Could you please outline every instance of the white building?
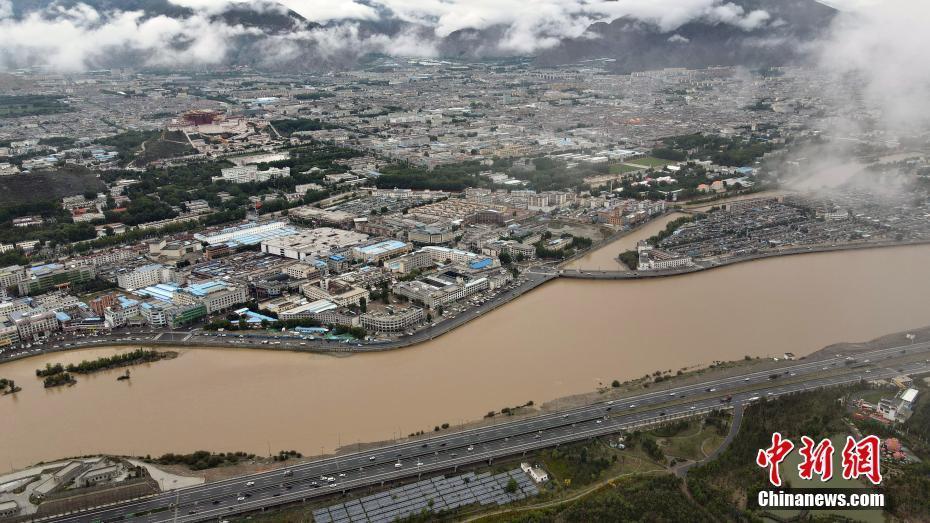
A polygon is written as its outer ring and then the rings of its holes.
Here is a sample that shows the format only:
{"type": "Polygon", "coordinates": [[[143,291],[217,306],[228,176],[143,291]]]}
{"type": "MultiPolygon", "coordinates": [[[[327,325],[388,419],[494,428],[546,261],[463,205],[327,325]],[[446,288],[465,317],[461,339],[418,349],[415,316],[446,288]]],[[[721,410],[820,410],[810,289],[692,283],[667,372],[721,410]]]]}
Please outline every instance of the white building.
{"type": "Polygon", "coordinates": [[[122,271],[117,274],[117,285],[121,288],[127,290],[133,290],[163,283],[178,282],[178,274],[175,268],[164,266],[160,264],[149,264],[143,266],[137,267],[131,270],[122,271]]]}
{"type": "Polygon", "coordinates": [[[646,270],[665,270],[683,267],[693,266],[692,257],[677,255],[654,247],[644,242],[640,242],[637,249],[639,259],[637,269],[641,271],[646,270]]]}
{"type": "Polygon", "coordinates": [[[174,303],[181,305],[189,305],[204,304],[207,314],[223,311],[247,301],[248,296],[245,288],[233,286],[221,281],[209,281],[201,283],[193,284],[179,290],[174,296],[174,303]]]}
{"type": "Polygon", "coordinates": [[[524,472],[528,474],[533,481],[537,483],[542,483],[548,481],[549,477],[547,473],[541,468],[532,466],[528,463],[523,462],[525,463],[521,463],[521,468],[524,472]]]}
{"type": "Polygon", "coordinates": [[[24,341],[32,340],[48,335],[52,332],[60,330],[60,324],[54,312],[48,311],[43,312],[27,313],[16,313],[11,318],[16,326],[18,333],[20,339],[24,341]]]}
{"type": "Polygon", "coordinates": [[[290,167],[278,168],[271,167],[261,172],[256,165],[244,165],[235,167],[223,168],[219,177],[213,177],[214,181],[221,180],[236,183],[263,182],[277,178],[284,178],[290,176],[290,167]]]}
{"type": "Polygon", "coordinates": [[[271,238],[261,241],[261,248],[262,252],[298,260],[304,260],[324,257],[330,253],[364,242],[368,239],[368,235],[353,231],[324,227],[310,229],[298,229],[296,234],[271,238]]]}
{"type": "Polygon", "coordinates": [[[327,300],[339,306],[360,305],[361,299],[369,300],[370,296],[367,290],[340,282],[326,279],[317,283],[309,283],[301,286],[301,292],[310,299],[317,300],[327,300]]]}
{"type": "Polygon", "coordinates": [[[262,223],[253,222],[242,225],[226,228],[214,233],[205,234],[197,233],[194,238],[210,245],[227,244],[231,246],[248,245],[256,245],[265,240],[276,237],[296,234],[297,230],[284,221],[275,221],[262,223]]]}
{"type": "Polygon", "coordinates": [[[118,477],[120,473],[120,468],[117,464],[89,470],[76,479],[76,483],[83,487],[88,487],[112,480],[118,477]]]}
{"type": "Polygon", "coordinates": [[[372,312],[367,312],[360,315],[360,323],[362,327],[374,332],[396,332],[405,330],[424,321],[425,317],[423,309],[418,307],[409,307],[409,308],[397,311],[391,310],[372,312]]]}
{"type": "Polygon", "coordinates": [[[337,309],[339,307],[334,303],[324,299],[320,299],[306,304],[279,312],[279,318],[283,320],[301,319],[308,318],[315,318],[320,314],[337,309]]]}

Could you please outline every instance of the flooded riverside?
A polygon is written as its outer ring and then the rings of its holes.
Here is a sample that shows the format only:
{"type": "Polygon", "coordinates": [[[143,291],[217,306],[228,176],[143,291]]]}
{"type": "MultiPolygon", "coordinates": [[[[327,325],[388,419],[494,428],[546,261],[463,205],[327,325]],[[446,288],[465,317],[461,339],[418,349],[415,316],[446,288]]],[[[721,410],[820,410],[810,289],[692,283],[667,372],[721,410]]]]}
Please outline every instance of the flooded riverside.
{"type": "MultiPolygon", "coordinates": [[[[244,349],[182,349],[178,358],[132,367],[132,380],[117,382],[121,369],[78,377],[75,386],[44,390],[34,371],[49,362],[76,362],[129,349],[94,349],[45,355],[0,365],[0,377],[15,379],[23,391],[14,396],[0,396],[0,420],[4,420],[0,449],[0,469],[21,468],[41,460],[97,453],[140,455],[174,452],[243,450],[261,454],[294,448],[309,456],[357,442],[384,440],[443,424],[479,419],[487,412],[533,400],[537,404],[562,396],[594,390],[598,385],[638,377],[653,371],[756,355],[807,354],[833,342],[867,340],[884,334],[930,324],[926,296],[930,295],[930,245],[802,255],[767,259],[679,277],[624,281],[556,280],[448,334],[409,349],[344,357],[244,349]]],[[[665,226],[657,221],[624,240],[634,242],[665,226]]]]}
{"type": "Polygon", "coordinates": [[[600,247],[566,264],[564,268],[569,270],[582,269],[611,271],[616,270],[627,270],[626,266],[617,259],[620,254],[629,250],[635,250],[638,242],[643,239],[651,237],[664,229],[668,223],[687,214],[683,213],[670,213],[653,220],[632,232],[600,247]]]}

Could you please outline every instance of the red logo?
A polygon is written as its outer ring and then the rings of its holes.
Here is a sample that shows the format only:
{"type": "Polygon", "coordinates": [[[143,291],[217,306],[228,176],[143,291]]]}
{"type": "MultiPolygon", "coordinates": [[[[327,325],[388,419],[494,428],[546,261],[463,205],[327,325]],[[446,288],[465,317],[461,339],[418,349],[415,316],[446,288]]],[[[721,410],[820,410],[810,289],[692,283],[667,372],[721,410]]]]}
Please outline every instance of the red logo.
{"type": "Polygon", "coordinates": [[[772,436],[772,445],[767,449],[760,449],[757,455],[756,462],[759,467],[765,468],[769,467],[769,479],[773,486],[781,486],[781,480],[778,466],[793,449],[794,445],[791,441],[783,438],[779,432],[775,432],[772,436]]]}
{"type": "Polygon", "coordinates": [[[853,479],[864,476],[875,485],[879,484],[882,478],[880,468],[880,442],[877,436],[871,435],[863,438],[857,442],[852,436],[847,436],[847,441],[842,452],[842,474],[845,479],[853,479]]]}
{"type": "Polygon", "coordinates": [[[803,457],[803,461],[798,466],[800,479],[811,480],[814,473],[818,474],[823,482],[829,481],[833,475],[833,462],[834,448],[831,440],[825,438],[818,443],[815,448],[814,440],[806,436],[802,436],[802,447],[798,450],[803,457]]]}
{"type": "MultiPolygon", "coordinates": [[[[858,440],[849,435],[841,454],[842,460],[842,476],[846,479],[856,479],[863,476],[877,486],[882,480],[880,465],[880,439],[876,436],[870,435],[858,440]]],[[[802,446],[798,449],[803,459],[798,468],[800,479],[811,480],[816,473],[824,483],[833,477],[833,459],[835,451],[833,444],[828,438],[816,443],[811,437],[801,436],[802,446]]],[[[771,446],[757,451],[756,464],[762,468],[768,468],[770,484],[779,488],[782,484],[778,466],[795,448],[794,443],[783,437],[778,431],[772,434],[771,446]]]]}

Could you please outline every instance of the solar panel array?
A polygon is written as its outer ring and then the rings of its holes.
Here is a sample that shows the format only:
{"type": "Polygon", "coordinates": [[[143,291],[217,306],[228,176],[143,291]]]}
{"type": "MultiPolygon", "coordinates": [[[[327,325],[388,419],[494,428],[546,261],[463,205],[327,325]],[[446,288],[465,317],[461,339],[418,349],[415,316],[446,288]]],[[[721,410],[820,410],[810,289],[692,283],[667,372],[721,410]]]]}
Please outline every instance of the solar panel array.
{"type": "Polygon", "coordinates": [[[472,504],[502,506],[521,499],[539,494],[537,487],[521,469],[515,469],[498,475],[469,473],[451,478],[440,476],[358,499],[315,510],[312,517],[316,523],[389,523],[424,511],[435,512],[454,509],[472,504]],[[516,480],[517,488],[513,493],[507,493],[506,488],[511,479],[516,480]]]}

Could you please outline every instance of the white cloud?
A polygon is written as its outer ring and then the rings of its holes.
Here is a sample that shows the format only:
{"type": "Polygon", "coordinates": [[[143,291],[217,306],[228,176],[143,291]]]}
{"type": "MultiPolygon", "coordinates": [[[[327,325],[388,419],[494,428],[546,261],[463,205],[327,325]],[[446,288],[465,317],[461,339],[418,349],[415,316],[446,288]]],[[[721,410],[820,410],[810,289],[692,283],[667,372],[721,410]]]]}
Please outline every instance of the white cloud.
{"type": "Polygon", "coordinates": [[[116,53],[139,52],[146,57],[145,65],[182,65],[219,63],[225,56],[229,39],[255,31],[250,29],[213,22],[204,14],[178,19],[161,16],[144,19],[142,12],[118,12],[102,14],[83,4],[70,9],[55,8],[55,18],[35,11],[20,21],[9,18],[0,19],[0,32],[4,37],[0,42],[0,66],[11,67],[39,63],[61,71],[77,71],[105,63],[116,53]]]}
{"type": "MultiPolygon", "coordinates": [[[[252,35],[264,37],[270,61],[289,56],[295,59],[311,45],[322,57],[373,51],[397,55],[434,56],[441,40],[457,31],[495,29],[502,35],[499,40],[475,42],[474,53],[509,54],[532,54],[556,45],[566,38],[587,38],[590,24],[628,17],[651,23],[670,33],[689,21],[700,20],[731,25],[747,31],[777,23],[765,10],[746,11],[729,0],[280,0],[281,4],[326,27],[310,30],[299,30],[287,35],[256,35],[256,30],[229,25],[214,16],[231,6],[278,10],[280,5],[271,0],[169,0],[173,3],[193,10],[194,15],[181,19],[154,18],[146,21],[138,13],[116,12],[99,13],[83,3],[69,10],[54,8],[56,16],[43,16],[51,13],[33,13],[22,20],[9,19],[10,0],[0,0],[0,68],[39,62],[72,71],[103,63],[109,55],[129,50],[149,55],[148,63],[220,63],[237,36],[252,35]],[[369,34],[360,30],[359,22],[377,22],[383,18],[408,24],[400,34],[369,34]]],[[[835,0],[839,2],[858,3],[871,0],[835,0]]]]}
{"type": "MultiPolygon", "coordinates": [[[[881,122],[890,129],[910,129],[930,122],[930,69],[927,65],[926,50],[930,48],[930,33],[926,29],[926,21],[930,19],[930,4],[905,0],[889,0],[881,4],[862,8],[855,12],[842,14],[833,26],[830,37],[819,46],[818,63],[827,73],[839,78],[855,78],[865,101],[882,112],[881,122]]],[[[840,93],[846,97],[852,93],[840,93]]]]}
{"type": "Polygon", "coordinates": [[[324,23],[336,20],[376,20],[379,16],[377,10],[368,5],[351,0],[281,0],[283,5],[312,21],[324,23]]]}

